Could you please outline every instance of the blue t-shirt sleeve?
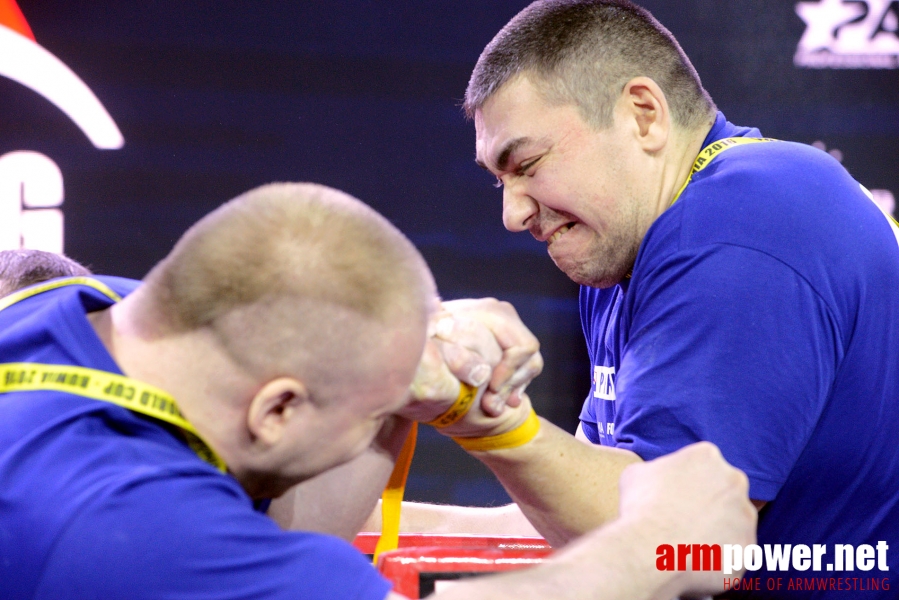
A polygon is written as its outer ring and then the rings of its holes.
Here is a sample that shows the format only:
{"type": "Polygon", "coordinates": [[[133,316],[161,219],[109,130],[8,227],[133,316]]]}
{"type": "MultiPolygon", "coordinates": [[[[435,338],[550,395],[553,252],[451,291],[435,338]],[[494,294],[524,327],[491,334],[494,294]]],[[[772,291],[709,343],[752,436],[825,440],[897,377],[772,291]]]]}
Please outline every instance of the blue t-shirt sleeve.
{"type": "Polygon", "coordinates": [[[345,599],[383,600],[392,588],[353,547],[340,539],[320,534],[281,531],[271,519],[253,510],[250,501],[221,476],[145,478],[139,482],[125,484],[78,515],[63,533],[45,567],[35,599],[133,598],[137,599],[192,598],[213,600],[247,598],[323,600],[345,599]]]}
{"type": "Polygon", "coordinates": [[[725,458],[748,475],[752,499],[773,500],[810,437],[824,408],[842,348],[830,310],[805,280],[785,264],[762,252],[734,245],[715,244],[673,254],[631,286],[625,318],[631,318],[617,381],[616,446],[632,450],[647,461],[702,439],[718,444],[725,458]]]}

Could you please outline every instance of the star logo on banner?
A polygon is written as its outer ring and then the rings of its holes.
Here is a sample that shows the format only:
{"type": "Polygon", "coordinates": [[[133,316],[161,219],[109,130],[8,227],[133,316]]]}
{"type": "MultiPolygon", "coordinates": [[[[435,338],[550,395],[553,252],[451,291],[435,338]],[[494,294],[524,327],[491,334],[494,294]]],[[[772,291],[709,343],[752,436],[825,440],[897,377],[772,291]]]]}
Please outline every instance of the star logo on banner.
{"type": "Polygon", "coordinates": [[[821,0],[817,2],[803,1],[795,5],[796,14],[805,22],[806,28],[798,44],[794,57],[796,67],[813,68],[864,69],[899,69],[899,0],[821,0]]]}
{"type": "Polygon", "coordinates": [[[839,28],[851,22],[864,14],[866,10],[856,2],[847,4],[839,0],[822,0],[818,2],[801,2],[797,4],[795,9],[797,14],[805,23],[807,27],[799,43],[799,47],[807,51],[812,51],[824,48],[830,48],[836,39],[839,28]]]}

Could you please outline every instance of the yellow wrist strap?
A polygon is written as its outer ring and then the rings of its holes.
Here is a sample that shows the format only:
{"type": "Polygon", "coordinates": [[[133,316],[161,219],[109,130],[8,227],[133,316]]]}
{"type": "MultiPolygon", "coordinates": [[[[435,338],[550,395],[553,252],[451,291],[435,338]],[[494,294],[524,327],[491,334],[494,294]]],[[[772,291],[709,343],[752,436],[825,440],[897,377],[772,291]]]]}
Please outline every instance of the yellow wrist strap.
{"type": "MultiPolygon", "coordinates": [[[[407,479],[416,444],[418,423],[413,422],[396,462],[388,483],[382,495],[382,531],[373,556],[373,562],[376,566],[379,555],[383,552],[397,549],[402,502],[407,479]]],[[[478,396],[478,389],[461,381],[460,393],[453,405],[445,412],[427,424],[440,428],[454,424],[464,417],[478,396]]]]}
{"type": "Polygon", "coordinates": [[[441,428],[449,426],[461,420],[469,410],[477,396],[478,389],[464,382],[460,382],[460,392],[458,397],[452,406],[442,414],[433,420],[426,423],[437,428],[441,428]]]}
{"type": "MultiPolygon", "coordinates": [[[[375,566],[381,553],[397,549],[398,545],[401,510],[405,487],[416,444],[418,423],[413,422],[382,496],[382,531],[373,556],[375,566]]],[[[517,447],[530,441],[539,432],[539,420],[532,409],[529,417],[523,424],[508,432],[494,436],[479,438],[452,438],[466,450],[481,451],[517,447]]],[[[437,418],[427,423],[436,427],[446,427],[459,421],[470,409],[477,397],[477,388],[462,382],[459,396],[450,408],[437,418]]]]}
{"type": "Polygon", "coordinates": [[[536,414],[532,409],[526,421],[511,431],[493,436],[473,438],[454,437],[452,439],[467,451],[487,451],[503,449],[509,449],[521,446],[532,440],[540,430],[540,422],[536,414]]]}
{"type": "Polygon", "coordinates": [[[377,565],[378,556],[383,552],[397,549],[399,532],[401,507],[407,478],[416,445],[418,422],[413,422],[382,496],[381,512],[382,516],[382,531],[374,552],[373,564],[377,565]]]}

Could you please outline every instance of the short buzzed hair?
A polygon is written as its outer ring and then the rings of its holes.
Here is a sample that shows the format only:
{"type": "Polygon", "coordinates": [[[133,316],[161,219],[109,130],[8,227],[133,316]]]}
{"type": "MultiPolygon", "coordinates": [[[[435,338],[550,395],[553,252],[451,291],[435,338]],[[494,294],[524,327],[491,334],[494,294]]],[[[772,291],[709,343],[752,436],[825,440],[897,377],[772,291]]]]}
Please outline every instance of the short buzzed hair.
{"type": "Polygon", "coordinates": [[[290,370],[296,363],[290,355],[305,354],[307,363],[321,363],[331,346],[335,357],[342,351],[347,360],[365,341],[361,331],[348,331],[341,323],[369,323],[378,326],[393,326],[404,321],[425,324],[437,291],[425,262],[413,244],[385,218],[360,201],[337,190],[316,184],[278,183],[256,188],[219,207],[188,230],[167,257],[146,276],[145,287],[163,321],[161,333],[175,333],[205,328],[211,329],[238,363],[259,374],[290,370]]]}
{"type": "Polygon", "coordinates": [[[529,76],[550,102],[576,104],[586,121],[599,129],[611,125],[614,105],[626,83],[637,76],[647,76],[659,85],[668,100],[673,122],[688,131],[713,122],[716,108],[689,60],[671,33],[646,10],[626,0],[539,0],[526,7],[499,32],[483,51],[470,78],[463,107],[470,118],[505,84],[520,75],[529,76]]]}
{"type": "Polygon", "coordinates": [[[6,296],[20,289],[55,278],[77,276],[91,276],[90,270],[77,262],[63,255],[39,250],[28,249],[0,250],[0,297],[6,296]]]}

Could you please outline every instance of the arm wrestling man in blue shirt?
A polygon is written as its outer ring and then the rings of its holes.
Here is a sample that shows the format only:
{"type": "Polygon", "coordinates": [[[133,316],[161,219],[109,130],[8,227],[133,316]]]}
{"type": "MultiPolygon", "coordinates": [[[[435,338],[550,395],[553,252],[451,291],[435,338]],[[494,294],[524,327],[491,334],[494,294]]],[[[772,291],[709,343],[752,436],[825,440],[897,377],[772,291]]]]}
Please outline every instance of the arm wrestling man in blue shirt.
{"type": "MultiPolygon", "coordinates": [[[[674,37],[645,10],[625,0],[551,0],[532,3],[503,28],[481,54],[466,91],[465,108],[475,125],[477,162],[496,176],[503,193],[503,224],[512,232],[530,231],[561,270],[581,286],[580,313],[591,361],[591,386],[576,437],[590,444],[578,449],[571,436],[547,426],[533,443],[506,454],[503,462],[487,459],[518,505],[488,510],[408,507],[406,529],[522,532],[519,507],[538,531],[557,544],[615,516],[617,509],[617,477],[628,462],[653,459],[699,440],[711,441],[750,478],[750,496],[760,510],[759,543],[821,546],[828,552],[815,570],[757,571],[759,578],[809,575],[882,578],[899,569],[899,551],[891,549],[873,572],[827,573],[837,543],[853,548],[899,541],[899,278],[899,227],[834,158],[803,144],[763,139],[757,129],[734,126],[718,111],[674,37]],[[551,499],[531,495],[533,481],[552,481],[557,494],[551,499]]],[[[802,597],[832,597],[842,590],[802,590],[802,597]]]]}
{"type": "MultiPolygon", "coordinates": [[[[358,552],[338,537],[281,529],[253,503],[288,494],[293,487],[363,458],[367,468],[345,493],[317,499],[332,507],[381,490],[410,423],[402,414],[430,409],[432,419],[452,405],[461,387],[428,339],[428,323],[438,304],[432,277],[419,253],[400,232],[366,205],[338,191],[310,184],[274,184],[253,190],[219,208],[192,227],[142,282],[112,277],[75,276],[38,283],[0,298],[0,595],[5,599],[272,598],[402,600],[358,552]],[[410,389],[438,390],[438,379],[448,384],[447,396],[410,397],[410,389]]],[[[714,590],[718,574],[654,571],[656,546],[671,541],[668,521],[681,522],[676,534],[703,543],[751,543],[756,517],[748,500],[746,479],[709,444],[699,444],[674,457],[635,467],[622,477],[621,518],[532,570],[462,583],[439,595],[443,598],[606,598],[667,598],[684,591],[714,590]]],[[[501,435],[531,418],[526,396],[493,416],[475,406],[446,433],[462,437],[501,435]]]]}

